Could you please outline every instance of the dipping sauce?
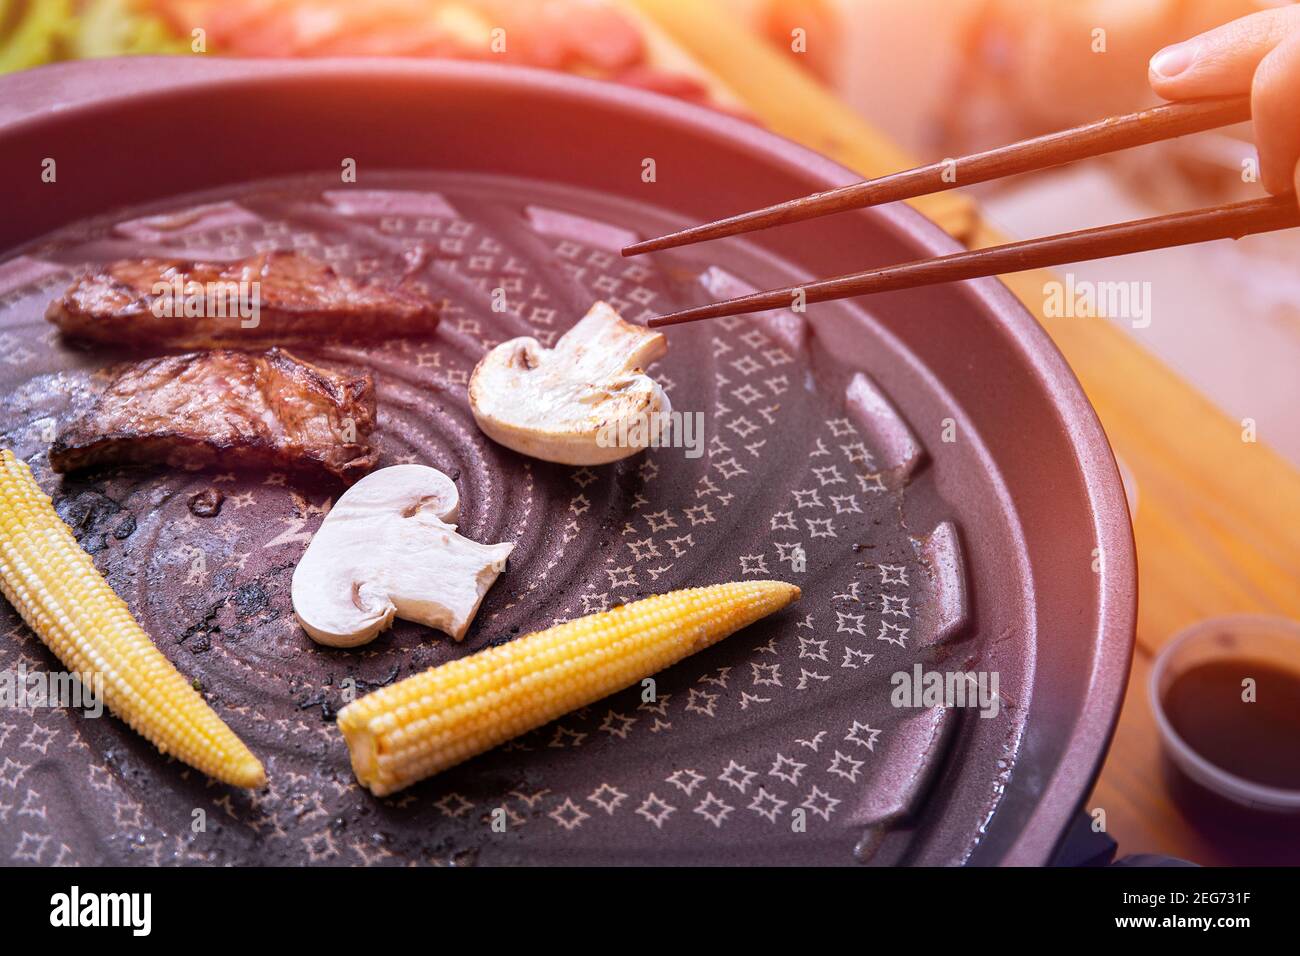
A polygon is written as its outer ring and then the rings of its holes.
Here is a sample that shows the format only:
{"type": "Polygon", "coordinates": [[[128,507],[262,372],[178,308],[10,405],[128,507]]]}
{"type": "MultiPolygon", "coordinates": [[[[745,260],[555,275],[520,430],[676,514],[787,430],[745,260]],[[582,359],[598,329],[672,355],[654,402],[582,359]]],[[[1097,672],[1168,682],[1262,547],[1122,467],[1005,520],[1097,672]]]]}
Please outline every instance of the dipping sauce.
{"type": "Polygon", "coordinates": [[[1196,752],[1221,769],[1255,783],[1283,789],[1300,790],[1300,673],[1257,659],[1218,659],[1194,665],[1172,681],[1162,698],[1166,713],[1176,733],[1196,752]],[[1246,689],[1243,680],[1254,679],[1253,700],[1243,699],[1246,689]]]}

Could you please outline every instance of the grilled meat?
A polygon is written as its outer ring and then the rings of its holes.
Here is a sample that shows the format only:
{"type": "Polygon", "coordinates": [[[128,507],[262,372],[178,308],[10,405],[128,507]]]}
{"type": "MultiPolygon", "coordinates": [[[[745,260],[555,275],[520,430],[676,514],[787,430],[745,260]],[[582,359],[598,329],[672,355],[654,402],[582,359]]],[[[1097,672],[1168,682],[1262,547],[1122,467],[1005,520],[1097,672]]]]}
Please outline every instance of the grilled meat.
{"type": "Polygon", "coordinates": [[[330,265],[294,252],[271,252],[232,262],[199,262],[151,258],[118,261],[86,272],[46,310],[46,318],[70,337],[128,347],[205,347],[219,345],[246,346],[344,335],[353,340],[431,334],[439,320],[439,307],[395,282],[357,281],[338,275],[330,265]]]}
{"type": "Polygon", "coordinates": [[[350,484],[369,471],[379,456],[366,442],[375,420],[375,391],[370,375],[346,375],[309,364],[276,347],[261,354],[223,349],[153,358],[108,369],[106,385],[86,407],[63,426],[48,454],[54,470],[65,472],[102,464],[157,462],[188,469],[253,467],[328,473],[350,484]]]}

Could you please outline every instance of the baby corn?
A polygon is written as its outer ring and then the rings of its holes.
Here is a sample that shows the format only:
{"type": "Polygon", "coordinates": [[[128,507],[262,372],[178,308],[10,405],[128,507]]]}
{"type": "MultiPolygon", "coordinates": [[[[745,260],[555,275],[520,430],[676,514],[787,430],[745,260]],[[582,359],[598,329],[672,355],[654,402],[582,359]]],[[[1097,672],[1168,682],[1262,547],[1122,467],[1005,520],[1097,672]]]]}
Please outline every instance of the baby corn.
{"type": "Polygon", "coordinates": [[[257,759],[150,640],[124,603],[112,590],[34,480],[27,465],[7,450],[0,451],[0,589],[26,622],[68,669],[89,686],[101,688],[108,708],[161,750],[221,781],[243,787],[259,787],[265,783],[264,769],[257,759]]]}
{"type": "Polygon", "coordinates": [[[778,581],[748,581],[679,590],[567,622],[445,664],[365,696],[343,708],[337,717],[358,779],[377,796],[385,796],[646,678],[799,599],[798,587],[778,581]]]}

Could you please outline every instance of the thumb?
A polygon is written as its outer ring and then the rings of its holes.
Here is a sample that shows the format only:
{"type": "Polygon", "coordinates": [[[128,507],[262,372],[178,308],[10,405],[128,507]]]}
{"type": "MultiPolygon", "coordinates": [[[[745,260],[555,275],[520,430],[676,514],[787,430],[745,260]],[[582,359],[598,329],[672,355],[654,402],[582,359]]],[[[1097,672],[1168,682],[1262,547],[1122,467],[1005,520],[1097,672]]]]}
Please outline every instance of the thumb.
{"type": "Polygon", "coordinates": [[[1290,35],[1300,31],[1300,6],[1288,6],[1255,13],[1161,50],[1149,62],[1149,80],[1154,91],[1163,98],[1173,100],[1249,93],[1255,70],[1264,57],[1290,35]]]}

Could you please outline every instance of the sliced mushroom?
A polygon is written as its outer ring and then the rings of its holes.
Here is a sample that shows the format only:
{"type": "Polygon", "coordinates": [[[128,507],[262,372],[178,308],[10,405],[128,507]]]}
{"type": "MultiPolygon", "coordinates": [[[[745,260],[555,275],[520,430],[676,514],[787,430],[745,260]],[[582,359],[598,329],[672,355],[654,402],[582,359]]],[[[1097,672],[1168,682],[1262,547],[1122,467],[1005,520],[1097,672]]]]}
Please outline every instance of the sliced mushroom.
{"type": "Polygon", "coordinates": [[[477,364],[469,383],[470,407],[480,428],[497,442],[520,453],[548,461],[573,465],[598,465],[625,458],[654,443],[672,406],[662,388],[641,369],[666,353],[667,345],[664,335],[624,321],[610,305],[597,301],[582,320],[560,338],[553,349],[545,349],[534,338],[517,338],[498,345],[477,364]]]}
{"type": "Polygon", "coordinates": [[[365,644],[391,625],[395,617],[436,628],[461,641],[487,592],[504,566],[514,543],[482,545],[456,534],[459,499],[455,483],[437,469],[410,463],[383,468],[366,476],[344,493],[325,518],[295,570],[292,582],[292,602],[299,622],[316,642],[341,648],[365,644]]]}

